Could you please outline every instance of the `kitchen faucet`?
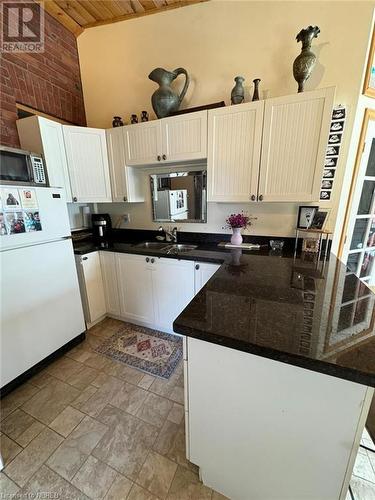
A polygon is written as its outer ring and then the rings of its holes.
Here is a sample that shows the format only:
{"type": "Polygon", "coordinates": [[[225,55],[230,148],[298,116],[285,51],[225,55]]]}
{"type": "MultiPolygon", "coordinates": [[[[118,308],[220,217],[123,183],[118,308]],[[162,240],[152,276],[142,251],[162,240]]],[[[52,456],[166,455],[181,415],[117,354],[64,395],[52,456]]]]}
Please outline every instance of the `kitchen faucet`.
{"type": "MultiPolygon", "coordinates": [[[[174,227],[171,231],[169,227],[169,230],[166,229],[161,226],[159,226],[158,231],[166,233],[165,234],[165,238],[167,242],[171,242],[177,243],[177,227],[174,227]]],[[[157,235],[157,239],[163,239],[162,237],[158,236],[157,235]]]]}

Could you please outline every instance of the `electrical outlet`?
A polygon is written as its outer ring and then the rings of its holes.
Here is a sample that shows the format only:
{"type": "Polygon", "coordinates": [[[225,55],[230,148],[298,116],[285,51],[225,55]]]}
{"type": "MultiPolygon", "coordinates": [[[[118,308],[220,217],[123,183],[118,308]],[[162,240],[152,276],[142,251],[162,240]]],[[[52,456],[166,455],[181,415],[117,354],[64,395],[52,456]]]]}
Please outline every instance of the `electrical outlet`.
{"type": "Polygon", "coordinates": [[[123,221],[125,224],[130,223],[130,215],[129,213],[125,213],[123,216],[123,221]]]}

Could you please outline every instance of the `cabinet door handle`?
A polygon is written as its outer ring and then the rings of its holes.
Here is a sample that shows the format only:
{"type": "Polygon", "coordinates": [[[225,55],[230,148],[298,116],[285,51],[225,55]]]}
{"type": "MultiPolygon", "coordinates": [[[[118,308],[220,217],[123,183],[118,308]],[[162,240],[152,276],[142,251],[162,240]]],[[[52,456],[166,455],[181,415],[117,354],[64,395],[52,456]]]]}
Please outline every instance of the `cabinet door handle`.
{"type": "Polygon", "coordinates": [[[255,194],[251,195],[250,199],[252,200],[250,201],[255,201],[256,200],[256,196],[254,195],[255,194]]]}
{"type": "Polygon", "coordinates": [[[164,153],[162,156],[163,161],[164,160],[168,159],[167,158],[167,157],[164,153]]]}
{"type": "Polygon", "coordinates": [[[159,161],[161,161],[161,157],[159,154],[157,157],[158,162],[159,161]]]}
{"type": "Polygon", "coordinates": [[[199,270],[200,269],[200,265],[198,264],[196,264],[195,267],[196,270],[199,270]]]}
{"type": "Polygon", "coordinates": [[[152,264],[156,261],[155,260],[154,258],[151,258],[151,262],[152,264]]]}
{"type": "Polygon", "coordinates": [[[127,197],[125,195],[123,198],[124,203],[125,202],[127,201],[127,197]]]}
{"type": "Polygon", "coordinates": [[[150,261],[149,257],[145,257],[147,258],[145,259],[147,263],[150,261]]]}
{"type": "Polygon", "coordinates": [[[88,257],[82,257],[82,260],[88,260],[88,257]]]}
{"type": "Polygon", "coordinates": [[[77,202],[77,197],[73,197],[73,202],[77,202]]]}
{"type": "Polygon", "coordinates": [[[263,201],[263,195],[260,195],[259,197],[259,201],[263,201]]]}

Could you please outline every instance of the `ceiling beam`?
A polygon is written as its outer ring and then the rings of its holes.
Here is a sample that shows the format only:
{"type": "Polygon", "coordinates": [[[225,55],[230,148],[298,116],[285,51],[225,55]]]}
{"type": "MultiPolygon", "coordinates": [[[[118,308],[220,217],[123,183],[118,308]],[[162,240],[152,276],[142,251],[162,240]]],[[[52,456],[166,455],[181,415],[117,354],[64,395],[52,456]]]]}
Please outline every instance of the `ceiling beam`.
{"type": "Polygon", "coordinates": [[[121,16],[107,20],[95,21],[97,22],[86,24],[85,29],[99,26],[113,23],[131,19],[141,17],[152,14],[155,14],[178,8],[208,1],[209,0],[184,0],[170,4],[157,8],[146,10],[143,12],[135,12],[131,14],[125,14],[121,16]]]}
{"type": "Polygon", "coordinates": [[[45,0],[40,2],[36,0],[44,9],[44,10],[63,25],[67,29],[71,32],[77,37],[85,30],[81,26],[62,9],[59,6],[54,0],[45,0]]]}

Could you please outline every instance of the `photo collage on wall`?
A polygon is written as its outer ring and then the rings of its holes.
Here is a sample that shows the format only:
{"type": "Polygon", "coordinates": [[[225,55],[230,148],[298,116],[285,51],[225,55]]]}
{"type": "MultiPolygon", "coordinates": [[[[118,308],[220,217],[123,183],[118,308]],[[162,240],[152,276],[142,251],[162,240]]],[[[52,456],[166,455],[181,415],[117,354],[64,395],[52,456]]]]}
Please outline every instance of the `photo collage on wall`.
{"type": "Polygon", "coordinates": [[[0,235],[10,235],[28,232],[41,231],[42,227],[38,206],[38,203],[35,189],[31,188],[15,188],[11,187],[7,188],[3,187],[0,192],[0,235]]]}
{"type": "Polygon", "coordinates": [[[343,106],[338,106],[333,109],[327,148],[321,185],[320,198],[321,201],[328,201],[330,200],[337,168],[344,128],[346,116],[346,108],[343,106]]]}

